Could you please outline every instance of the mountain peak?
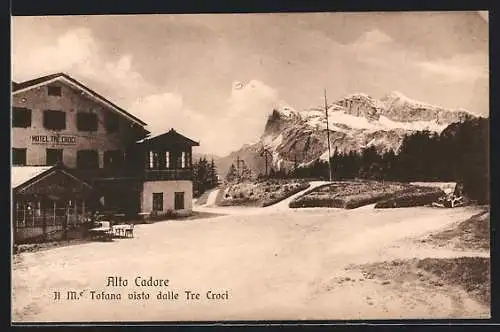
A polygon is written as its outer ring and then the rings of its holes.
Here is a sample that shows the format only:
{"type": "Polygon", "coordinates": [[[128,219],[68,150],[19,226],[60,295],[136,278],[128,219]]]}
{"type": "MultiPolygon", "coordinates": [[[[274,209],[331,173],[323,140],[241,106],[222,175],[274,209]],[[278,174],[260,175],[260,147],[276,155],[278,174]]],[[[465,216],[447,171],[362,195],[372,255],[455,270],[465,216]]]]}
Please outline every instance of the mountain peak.
{"type": "Polygon", "coordinates": [[[435,109],[442,109],[442,108],[432,104],[426,103],[412,99],[408,97],[402,93],[398,91],[392,91],[384,96],[381,100],[383,102],[390,105],[393,104],[405,104],[410,105],[414,107],[420,108],[435,109]]]}
{"type": "Polygon", "coordinates": [[[412,100],[399,91],[394,90],[387,94],[381,99],[384,100],[390,100],[395,99],[408,100],[412,100]]]}

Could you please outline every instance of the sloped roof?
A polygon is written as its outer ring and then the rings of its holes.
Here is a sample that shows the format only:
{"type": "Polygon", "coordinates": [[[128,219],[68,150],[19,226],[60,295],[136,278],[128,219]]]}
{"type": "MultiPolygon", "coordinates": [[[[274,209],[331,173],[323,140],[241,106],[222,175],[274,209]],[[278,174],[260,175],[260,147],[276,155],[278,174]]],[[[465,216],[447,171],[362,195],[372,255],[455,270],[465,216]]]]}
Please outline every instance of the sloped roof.
{"type": "Polygon", "coordinates": [[[11,166],[11,185],[13,189],[24,183],[53,168],[53,166],[11,166]]]}
{"type": "Polygon", "coordinates": [[[143,140],[138,142],[138,144],[147,144],[145,145],[163,143],[184,145],[199,146],[199,142],[197,142],[177,132],[172,128],[167,132],[153,137],[147,138],[143,140]]]}
{"type": "Polygon", "coordinates": [[[17,189],[28,186],[38,180],[55,173],[56,172],[63,173],[68,176],[74,179],[83,184],[89,188],[92,188],[89,184],[67,171],[63,165],[57,165],[53,166],[11,166],[11,185],[12,189],[17,189]]]}
{"type": "Polygon", "coordinates": [[[39,86],[48,84],[55,81],[60,80],[70,85],[71,86],[89,94],[90,95],[123,116],[141,125],[142,126],[146,126],[147,124],[141,120],[105,98],[101,95],[89,88],[84,85],[68,75],[64,73],[55,73],[30,80],[18,83],[13,82],[12,88],[13,90],[13,94],[15,94],[35,88],[39,86]]]}

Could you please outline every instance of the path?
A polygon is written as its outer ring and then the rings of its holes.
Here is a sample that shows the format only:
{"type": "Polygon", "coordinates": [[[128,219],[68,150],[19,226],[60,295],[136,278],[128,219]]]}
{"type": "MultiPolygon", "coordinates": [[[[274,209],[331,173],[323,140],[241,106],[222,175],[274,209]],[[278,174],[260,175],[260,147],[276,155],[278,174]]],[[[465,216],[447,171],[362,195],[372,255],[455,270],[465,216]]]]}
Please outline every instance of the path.
{"type": "Polygon", "coordinates": [[[412,318],[462,317],[487,315],[489,310],[462,296],[457,300],[458,289],[450,288],[445,293],[434,290],[406,288],[400,289],[387,288],[373,280],[341,286],[332,283],[334,278],[343,277],[347,266],[403,257],[419,256],[411,242],[405,239],[421,236],[468,218],[478,212],[471,208],[442,209],[418,208],[375,210],[311,209],[291,209],[283,211],[259,208],[257,212],[238,213],[214,218],[187,221],[177,220],[137,226],[135,238],[119,240],[109,243],[91,243],[20,255],[13,271],[14,303],[14,320],[43,321],[92,321],[247,320],[396,318],[400,315],[412,318]],[[52,298],[54,290],[82,289],[124,293],[147,291],[153,300],[112,302],[104,301],[54,302],[52,298]],[[200,292],[203,298],[199,301],[162,301],[155,298],[161,288],[136,288],[132,282],[136,276],[171,279],[169,290],[176,291],[183,296],[185,290],[200,292]],[[106,288],[105,283],[107,276],[121,276],[129,280],[129,286],[106,288]],[[226,301],[208,301],[205,296],[207,290],[229,292],[230,298],[226,301]],[[370,305],[365,298],[370,297],[375,305],[370,305]]]}
{"type": "Polygon", "coordinates": [[[329,183],[328,181],[310,181],[310,186],[306,189],[299,192],[275,204],[266,207],[266,209],[271,210],[281,210],[285,209],[285,210],[289,209],[289,203],[296,198],[302,195],[306,192],[313,189],[318,187],[329,183]]]}
{"type": "Polygon", "coordinates": [[[220,189],[215,189],[210,192],[206,202],[205,206],[210,207],[215,205],[216,200],[217,196],[219,193],[220,189]]]}

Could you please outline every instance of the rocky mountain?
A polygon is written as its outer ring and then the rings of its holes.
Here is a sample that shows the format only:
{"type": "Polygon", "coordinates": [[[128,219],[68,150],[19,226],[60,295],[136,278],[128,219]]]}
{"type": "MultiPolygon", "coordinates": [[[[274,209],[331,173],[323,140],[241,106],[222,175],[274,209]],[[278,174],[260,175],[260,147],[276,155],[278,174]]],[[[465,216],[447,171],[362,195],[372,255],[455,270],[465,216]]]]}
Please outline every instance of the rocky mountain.
{"type": "MultiPolygon", "coordinates": [[[[329,105],[328,116],[328,128],[330,133],[331,153],[336,149],[340,152],[361,151],[364,147],[375,146],[380,153],[391,149],[397,153],[405,135],[414,131],[423,130],[440,133],[450,124],[475,117],[472,113],[462,110],[452,110],[412,100],[398,92],[391,92],[382,98],[377,99],[362,93],[349,95],[329,105]]],[[[268,163],[275,169],[288,169],[310,163],[319,158],[324,160],[328,160],[326,115],[323,109],[309,109],[298,111],[287,105],[273,109],[268,117],[264,130],[259,142],[247,145],[225,157],[215,160],[222,177],[232,163],[236,164],[236,159],[240,157],[255,174],[265,173],[265,156],[268,155],[268,163]]]]}

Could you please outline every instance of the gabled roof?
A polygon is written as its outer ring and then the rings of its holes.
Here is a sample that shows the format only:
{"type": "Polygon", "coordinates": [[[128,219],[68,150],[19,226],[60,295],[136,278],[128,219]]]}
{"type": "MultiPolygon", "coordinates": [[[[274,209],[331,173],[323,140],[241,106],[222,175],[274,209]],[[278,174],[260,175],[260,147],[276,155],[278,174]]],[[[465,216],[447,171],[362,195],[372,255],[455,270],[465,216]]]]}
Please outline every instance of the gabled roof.
{"type": "Polygon", "coordinates": [[[153,137],[147,138],[137,143],[140,144],[147,144],[145,145],[154,144],[160,144],[164,143],[168,144],[177,145],[177,144],[181,145],[200,146],[199,142],[197,142],[186,137],[177,132],[172,128],[167,132],[153,137]]]}
{"type": "Polygon", "coordinates": [[[11,166],[11,185],[12,189],[16,191],[29,186],[57,172],[65,174],[67,176],[72,178],[81,183],[86,187],[90,189],[92,188],[88,183],[77,177],[68,172],[63,165],[56,165],[52,166],[11,166]]]}
{"type": "Polygon", "coordinates": [[[37,87],[49,84],[55,81],[61,81],[81,91],[86,93],[91,97],[107,107],[112,109],[123,116],[136,123],[142,126],[146,126],[147,124],[118,106],[76,80],[64,73],[55,73],[19,83],[13,82],[12,87],[14,95],[37,87]]]}

